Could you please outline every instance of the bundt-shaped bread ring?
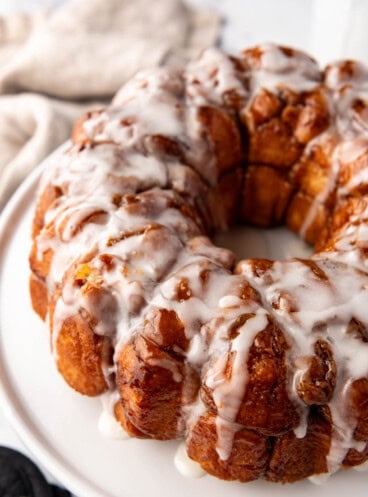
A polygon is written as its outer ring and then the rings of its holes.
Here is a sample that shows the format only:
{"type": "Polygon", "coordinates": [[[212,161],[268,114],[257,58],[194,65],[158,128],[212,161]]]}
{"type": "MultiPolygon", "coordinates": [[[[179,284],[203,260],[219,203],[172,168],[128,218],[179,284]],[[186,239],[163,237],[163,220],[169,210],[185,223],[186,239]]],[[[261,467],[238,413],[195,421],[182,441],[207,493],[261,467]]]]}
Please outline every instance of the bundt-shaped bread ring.
{"type": "Polygon", "coordinates": [[[278,482],[289,482],[362,464],[368,459],[368,244],[368,135],[367,70],[357,62],[343,61],[320,70],[316,62],[303,52],[267,44],[243,51],[237,58],[211,48],[183,69],[160,68],[140,73],[121,89],[110,107],[89,113],[75,125],[71,142],[47,163],[40,185],[33,227],[30,290],[35,311],[50,323],[53,351],[59,372],[74,389],[89,396],[102,395],[112,414],[131,436],[164,440],[185,437],[188,455],[208,472],[222,479],[246,481],[262,478],[278,482]],[[284,223],[316,248],[311,258],[274,261],[255,259],[236,262],[232,251],[214,246],[209,237],[215,232],[237,222],[267,227],[284,223]]]}

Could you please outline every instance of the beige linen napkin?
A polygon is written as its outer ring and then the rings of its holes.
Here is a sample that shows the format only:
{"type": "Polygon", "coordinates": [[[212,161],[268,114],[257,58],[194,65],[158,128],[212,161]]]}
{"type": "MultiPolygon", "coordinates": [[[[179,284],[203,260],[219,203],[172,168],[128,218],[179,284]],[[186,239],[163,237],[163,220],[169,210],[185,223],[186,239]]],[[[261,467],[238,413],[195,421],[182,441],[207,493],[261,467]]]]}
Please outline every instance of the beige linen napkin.
{"type": "Polygon", "coordinates": [[[23,14],[0,18],[0,209],[23,178],[51,151],[69,136],[72,124],[81,113],[108,99],[139,69],[169,63],[180,62],[194,55],[202,49],[214,43],[218,34],[220,19],[217,14],[188,7],[180,0],[71,0],[59,9],[49,13],[41,13],[34,16],[23,14]]]}

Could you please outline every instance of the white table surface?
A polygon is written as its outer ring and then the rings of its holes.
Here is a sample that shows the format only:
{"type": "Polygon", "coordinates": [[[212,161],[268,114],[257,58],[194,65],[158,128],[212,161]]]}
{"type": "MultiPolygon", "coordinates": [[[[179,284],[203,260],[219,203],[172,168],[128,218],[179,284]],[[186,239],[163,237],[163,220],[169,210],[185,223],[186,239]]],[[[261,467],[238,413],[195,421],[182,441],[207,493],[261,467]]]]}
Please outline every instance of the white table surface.
{"type": "MultiPolygon", "coordinates": [[[[189,0],[193,5],[206,5],[224,14],[224,22],[221,34],[221,45],[230,52],[235,52],[240,48],[266,41],[272,41],[282,44],[289,45],[310,51],[323,62],[332,58],[339,58],[339,53],[332,53],[337,44],[335,39],[331,34],[331,26],[326,26],[325,34],[317,33],[322,39],[315,41],[316,27],[312,22],[313,14],[313,0],[189,0]],[[331,37],[336,42],[331,44],[331,37]]],[[[37,9],[61,4],[64,0],[0,0],[0,14],[8,14],[18,10],[32,11],[37,9]]],[[[9,425],[4,415],[0,409],[0,445],[5,445],[19,450],[26,454],[30,454],[9,425]]],[[[335,17],[331,16],[332,28],[336,21],[335,17]]],[[[331,0],[318,0],[322,2],[331,4],[331,0]]],[[[341,1],[334,0],[334,6],[341,1]]]]}

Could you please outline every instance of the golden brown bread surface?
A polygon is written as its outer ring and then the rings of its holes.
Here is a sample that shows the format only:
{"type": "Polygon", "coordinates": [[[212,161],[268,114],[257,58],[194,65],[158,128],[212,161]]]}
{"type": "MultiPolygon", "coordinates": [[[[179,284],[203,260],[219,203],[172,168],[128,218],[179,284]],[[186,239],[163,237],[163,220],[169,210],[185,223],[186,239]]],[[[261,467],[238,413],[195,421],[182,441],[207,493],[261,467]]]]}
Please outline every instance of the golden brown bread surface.
{"type": "Polygon", "coordinates": [[[185,437],[188,455],[210,473],[222,479],[248,481],[259,478],[285,483],[361,464],[368,459],[368,283],[367,266],[368,220],[368,121],[365,89],[368,73],[358,62],[344,61],[328,66],[323,72],[309,55],[283,47],[267,45],[245,50],[237,58],[211,48],[183,69],[161,69],[140,73],[121,89],[110,107],[90,113],[75,125],[71,142],[48,163],[41,182],[33,225],[30,290],[34,309],[44,320],[48,314],[57,368],[71,387],[85,395],[109,397],[110,412],[131,436],[164,440],[185,437]],[[215,246],[209,238],[215,231],[240,222],[266,227],[285,224],[316,248],[312,258],[277,261],[254,259],[237,262],[233,252],[215,246]]]}

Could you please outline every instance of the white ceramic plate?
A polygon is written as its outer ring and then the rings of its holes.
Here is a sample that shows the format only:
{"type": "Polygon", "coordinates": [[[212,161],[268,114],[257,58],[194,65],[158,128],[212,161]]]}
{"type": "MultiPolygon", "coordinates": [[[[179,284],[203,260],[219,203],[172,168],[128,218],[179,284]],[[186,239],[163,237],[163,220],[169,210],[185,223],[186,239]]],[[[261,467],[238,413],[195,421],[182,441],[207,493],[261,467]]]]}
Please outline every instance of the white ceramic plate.
{"type": "MultiPolygon", "coordinates": [[[[116,441],[103,438],[97,428],[100,406],[99,400],[86,398],[72,391],[57,374],[49,350],[49,340],[45,326],[32,311],[28,293],[28,254],[30,246],[30,229],[36,186],[40,169],[28,178],[9,203],[0,220],[0,399],[13,426],[38,461],[69,489],[81,497],[168,497],[239,496],[266,497],[272,493],[272,497],[308,497],[313,493],[314,497],[344,497],[349,494],[358,497],[366,496],[367,474],[353,471],[340,473],[332,477],[325,485],[316,487],[307,482],[284,486],[261,482],[246,484],[223,482],[209,476],[194,480],[184,478],[174,469],[173,458],[178,443],[135,440],[116,441]]],[[[272,235],[252,230],[243,230],[227,237],[227,245],[235,245],[247,232],[249,240],[245,246],[253,252],[257,250],[262,257],[272,253],[277,256],[290,249],[290,240],[294,253],[296,248],[303,248],[293,236],[281,230],[272,235]]]]}

